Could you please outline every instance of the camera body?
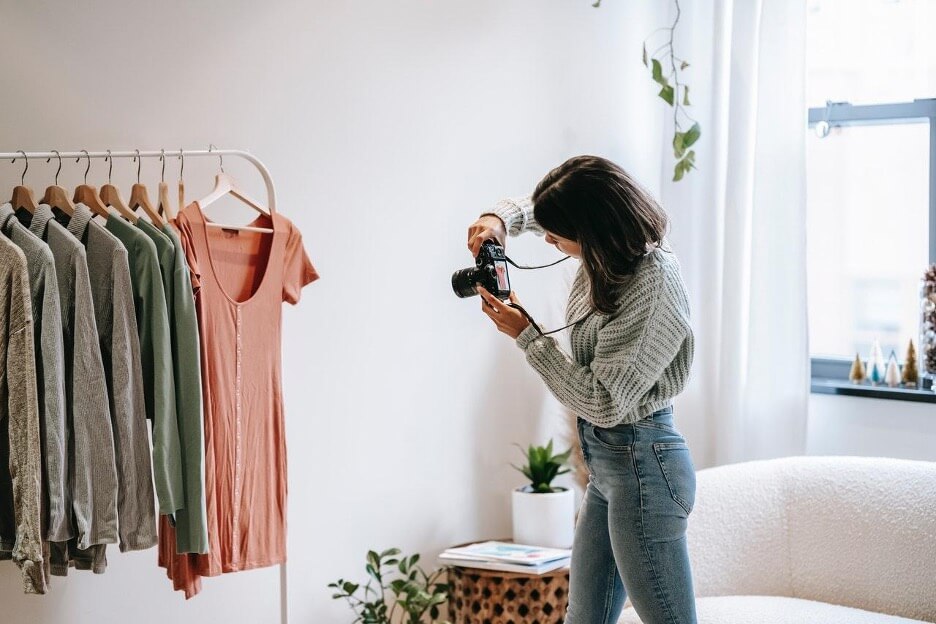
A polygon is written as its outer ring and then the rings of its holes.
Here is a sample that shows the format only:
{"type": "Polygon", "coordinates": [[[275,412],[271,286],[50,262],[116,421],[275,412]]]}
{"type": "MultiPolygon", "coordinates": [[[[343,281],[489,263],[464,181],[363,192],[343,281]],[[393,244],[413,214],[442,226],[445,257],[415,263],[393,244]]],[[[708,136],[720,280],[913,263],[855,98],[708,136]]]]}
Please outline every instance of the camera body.
{"type": "Polygon", "coordinates": [[[478,294],[475,284],[479,283],[494,296],[501,300],[508,300],[511,291],[507,267],[507,260],[504,248],[491,239],[483,243],[476,258],[476,266],[456,271],[452,277],[452,286],[456,295],[463,298],[471,297],[478,294]]]}

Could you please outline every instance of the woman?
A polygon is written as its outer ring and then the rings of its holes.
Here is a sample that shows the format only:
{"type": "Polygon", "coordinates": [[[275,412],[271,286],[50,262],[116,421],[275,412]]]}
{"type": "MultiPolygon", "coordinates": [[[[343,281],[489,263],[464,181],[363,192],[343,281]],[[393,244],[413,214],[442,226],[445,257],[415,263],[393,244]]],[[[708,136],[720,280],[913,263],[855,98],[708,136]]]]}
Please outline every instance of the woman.
{"type": "Polygon", "coordinates": [[[567,624],[610,624],[617,621],[627,595],[644,624],[696,624],[696,611],[686,536],[688,517],[695,499],[695,470],[686,441],[673,424],[672,398],[684,388],[694,354],[687,297],[676,257],[662,247],[668,220],[660,206],[621,168],[602,157],[582,156],[570,159],[544,176],[529,200],[503,200],[469,227],[468,245],[475,256],[484,240],[495,239],[504,246],[507,236],[529,231],[544,234],[546,242],[581,261],[565,312],[571,327],[572,356],[566,355],[551,336],[541,336],[522,314],[478,286],[484,311],[500,330],[513,338],[557,399],[575,414],[584,457],[590,476],[574,534],[567,624]]]}

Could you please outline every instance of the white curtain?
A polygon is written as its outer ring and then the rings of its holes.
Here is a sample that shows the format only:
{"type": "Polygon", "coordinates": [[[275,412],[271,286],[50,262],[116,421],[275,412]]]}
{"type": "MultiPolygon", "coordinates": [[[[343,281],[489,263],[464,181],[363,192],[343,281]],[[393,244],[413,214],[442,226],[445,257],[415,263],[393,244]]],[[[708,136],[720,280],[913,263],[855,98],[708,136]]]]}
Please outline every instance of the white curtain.
{"type": "MultiPolygon", "coordinates": [[[[681,260],[690,294],[697,344],[690,387],[677,399],[677,424],[689,440],[698,467],[805,453],[809,384],[809,362],[806,297],[805,198],[805,138],[807,115],[805,96],[805,0],[684,0],[675,42],[677,55],[692,63],[680,80],[690,83],[692,105],[687,110],[703,127],[696,158],[697,167],[680,182],[672,182],[673,152],[664,152],[661,199],[674,221],[670,240],[681,260]]],[[[667,141],[672,139],[671,119],[664,128],[667,141]]]]}

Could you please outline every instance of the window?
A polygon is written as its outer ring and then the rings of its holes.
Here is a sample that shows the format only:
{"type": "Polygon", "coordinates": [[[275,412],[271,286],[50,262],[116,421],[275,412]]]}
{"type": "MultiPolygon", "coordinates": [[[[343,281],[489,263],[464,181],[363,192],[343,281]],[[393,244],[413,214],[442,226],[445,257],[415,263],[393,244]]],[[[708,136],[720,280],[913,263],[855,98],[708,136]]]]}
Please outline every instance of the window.
{"type": "Polygon", "coordinates": [[[927,34],[928,24],[936,23],[936,3],[931,0],[809,0],[807,19],[807,101],[810,108],[806,142],[807,178],[807,261],[810,339],[814,377],[847,378],[848,369],[857,352],[865,359],[875,338],[880,342],[886,358],[892,350],[902,362],[908,340],[919,341],[918,283],[927,265],[936,261],[936,98],[936,39],[927,34]],[[825,126],[829,131],[824,137],[818,136],[825,126]]]}

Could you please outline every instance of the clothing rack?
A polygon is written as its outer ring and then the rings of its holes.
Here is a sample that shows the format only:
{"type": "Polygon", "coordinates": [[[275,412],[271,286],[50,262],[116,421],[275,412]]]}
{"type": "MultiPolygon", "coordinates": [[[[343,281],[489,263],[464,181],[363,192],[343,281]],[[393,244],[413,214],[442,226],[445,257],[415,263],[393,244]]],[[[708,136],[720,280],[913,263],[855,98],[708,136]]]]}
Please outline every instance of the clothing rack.
{"type": "Polygon", "coordinates": [[[131,150],[109,151],[53,151],[31,152],[27,151],[5,152],[0,153],[0,160],[5,159],[16,160],[24,157],[27,161],[31,159],[74,158],[78,159],[87,158],[93,159],[116,158],[165,158],[174,157],[180,159],[192,157],[214,157],[233,156],[242,158],[253,164],[261,175],[266,186],[269,207],[275,211],[275,188],[268,169],[261,160],[245,150],[217,149],[211,148],[207,150],[188,150],[180,149],[176,150],[144,151],[131,150]]]}
{"type": "MultiPolygon", "coordinates": [[[[154,151],[150,150],[89,151],[85,150],[73,151],[28,151],[0,152],[0,160],[6,159],[15,160],[24,158],[27,162],[31,159],[49,159],[56,158],[60,161],[67,158],[80,159],[131,158],[166,158],[173,157],[180,159],[184,165],[184,158],[195,157],[218,157],[230,156],[242,158],[254,165],[263,179],[267,192],[267,205],[270,210],[275,210],[275,187],[268,169],[262,161],[248,151],[229,149],[215,149],[211,147],[206,150],[187,150],[183,149],[154,151]]],[[[280,624],[288,624],[287,564],[283,562],[280,566],[280,624]]],[[[223,172],[223,159],[220,163],[223,172]]]]}

